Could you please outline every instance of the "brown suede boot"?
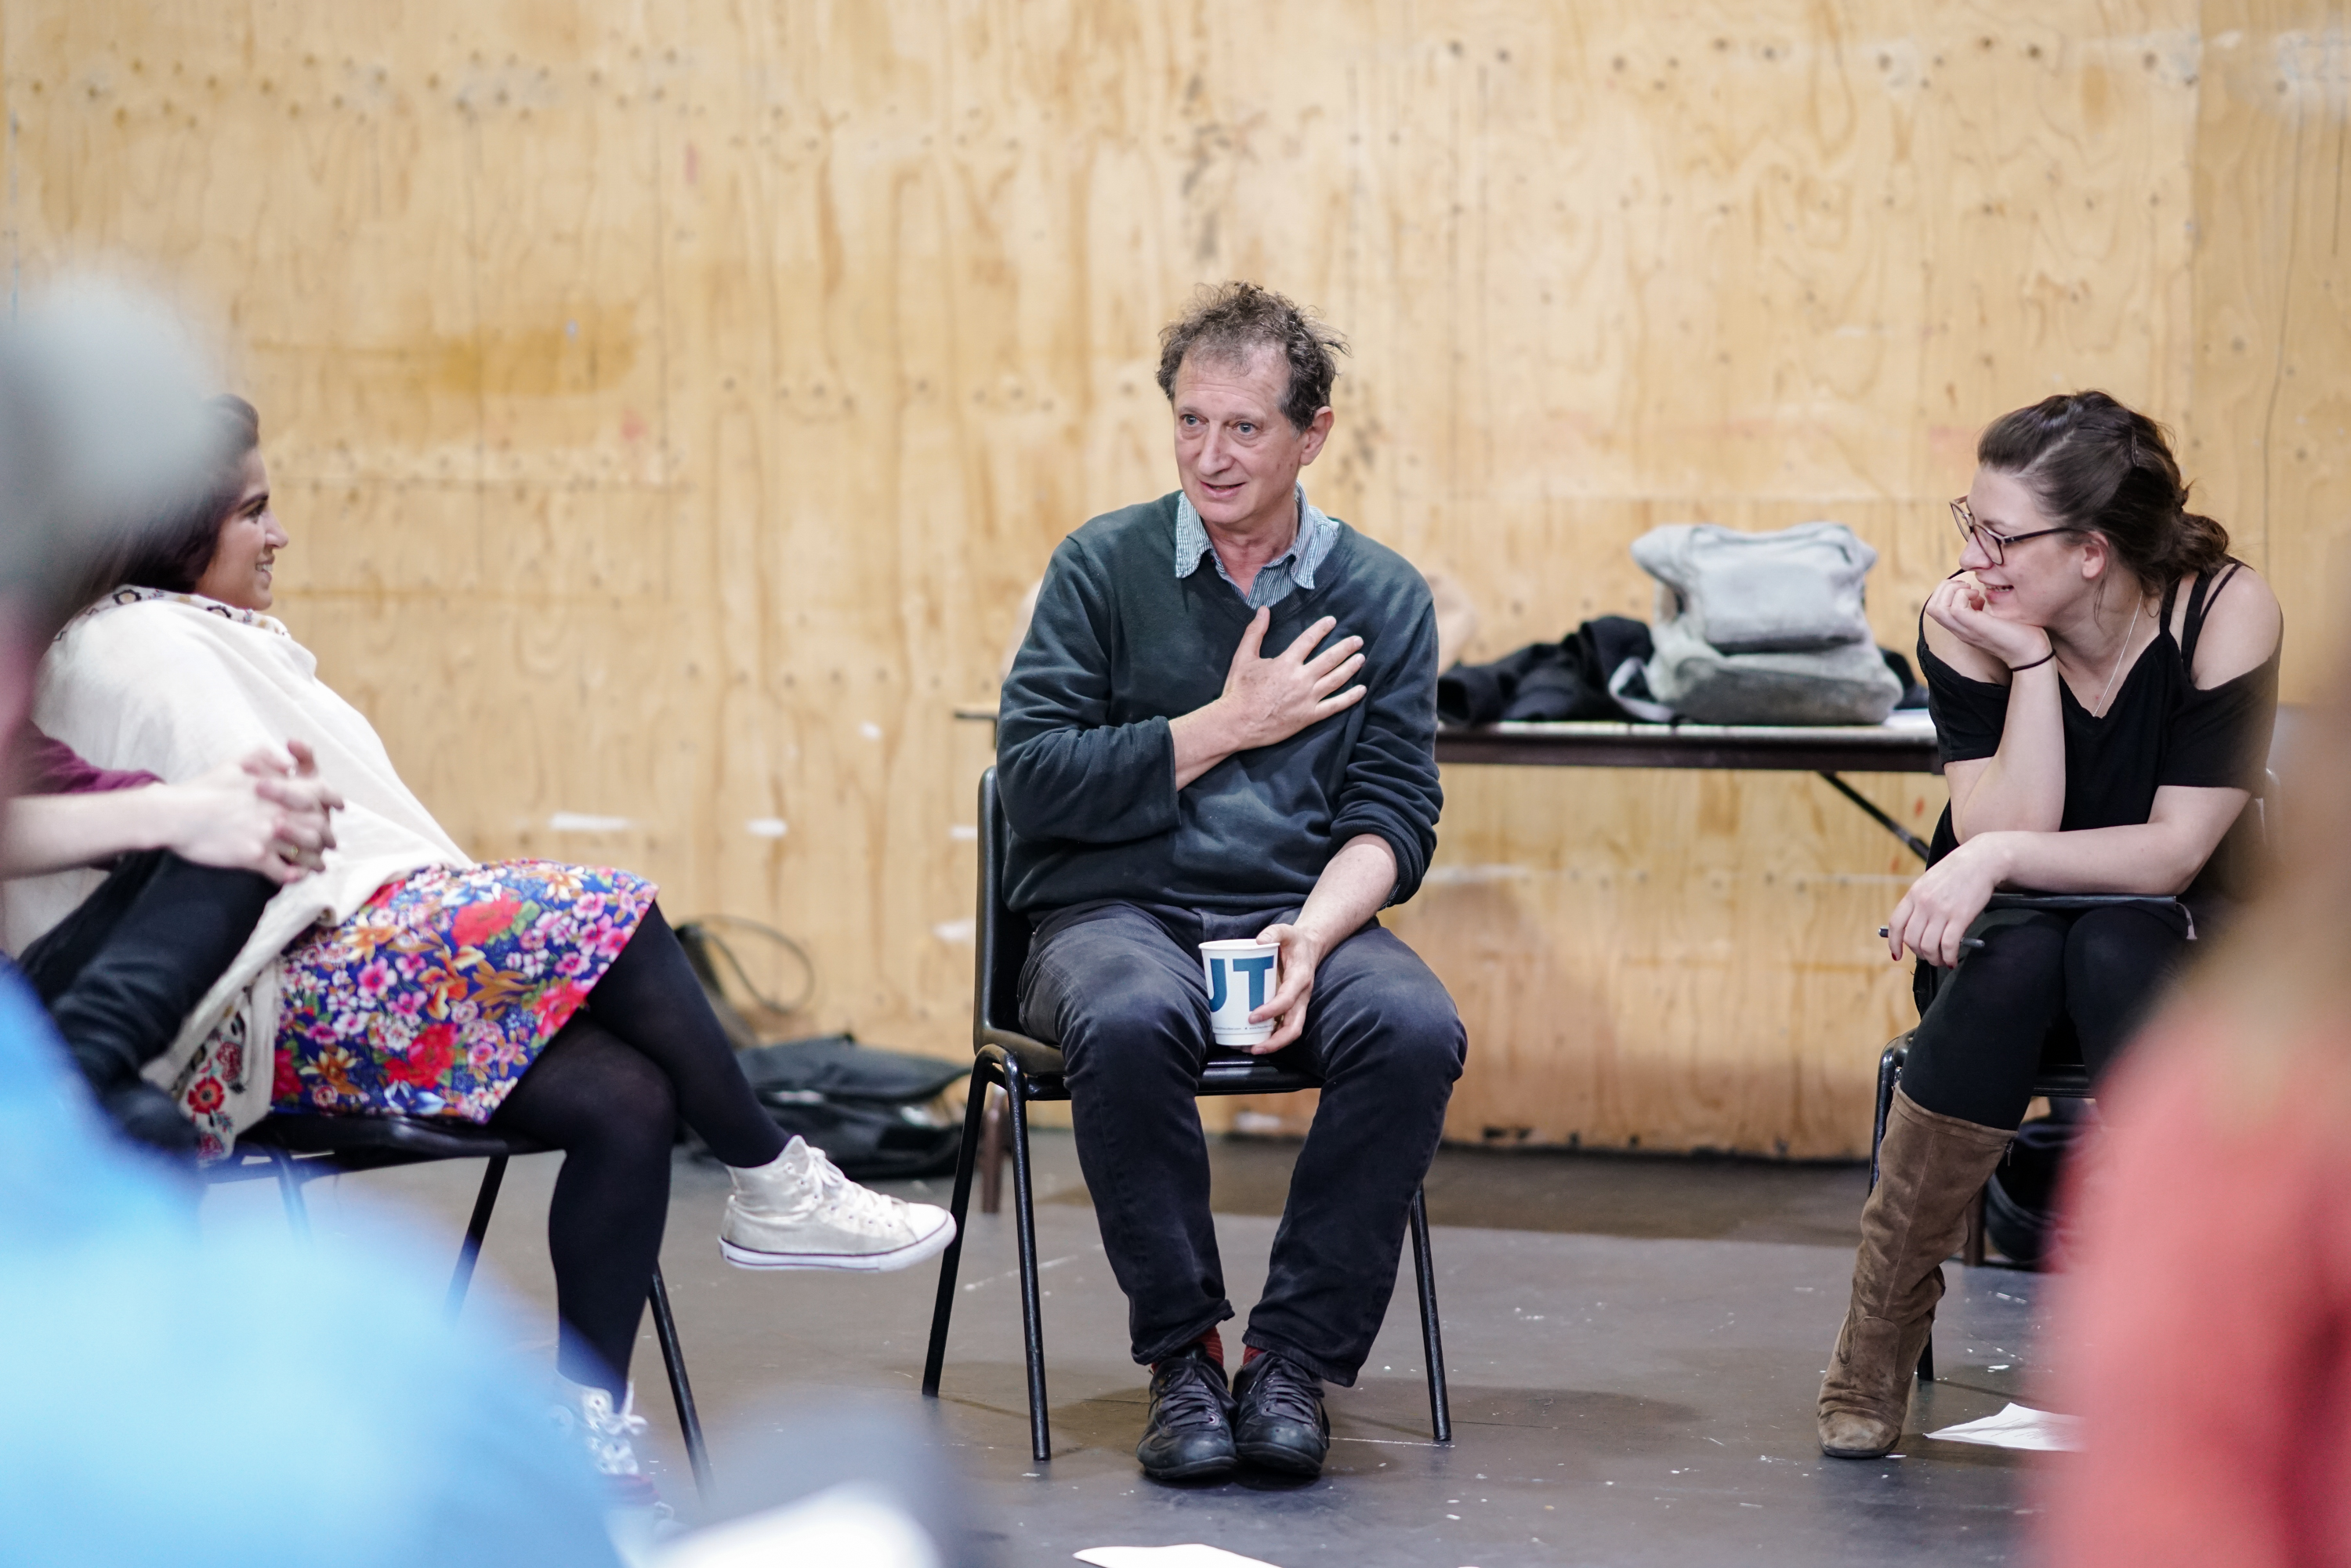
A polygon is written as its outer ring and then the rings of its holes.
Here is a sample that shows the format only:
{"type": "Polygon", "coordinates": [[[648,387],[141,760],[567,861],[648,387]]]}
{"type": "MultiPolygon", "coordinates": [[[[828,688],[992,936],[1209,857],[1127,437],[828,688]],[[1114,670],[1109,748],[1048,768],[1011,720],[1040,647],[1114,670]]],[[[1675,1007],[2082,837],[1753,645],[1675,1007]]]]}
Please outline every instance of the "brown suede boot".
{"type": "Polygon", "coordinates": [[[1915,1369],[1924,1349],[1944,1285],[1940,1264],[1962,1240],[1969,1207],[2006,1150],[2014,1133],[1925,1111],[1897,1088],[1879,1153],[1879,1179],[1865,1207],[1850,1304],[1818,1400],[1818,1433],[1824,1455],[1865,1459],[1887,1453],[1899,1440],[1915,1369]]]}

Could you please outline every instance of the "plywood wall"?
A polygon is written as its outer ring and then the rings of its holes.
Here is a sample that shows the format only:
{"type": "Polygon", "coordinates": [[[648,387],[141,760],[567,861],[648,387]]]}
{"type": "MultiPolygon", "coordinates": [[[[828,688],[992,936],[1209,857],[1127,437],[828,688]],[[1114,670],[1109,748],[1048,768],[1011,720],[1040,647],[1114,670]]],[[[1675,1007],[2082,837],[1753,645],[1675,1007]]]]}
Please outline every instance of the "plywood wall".
{"type": "Polygon", "coordinates": [[[2200,493],[2275,585],[2288,621],[2288,695],[2310,698],[2334,684],[2351,600],[2351,5],[2231,2],[2206,5],[2195,195],[2199,237],[2193,272],[2194,398],[2187,417],[2188,468],[2201,480],[2200,493]]]}
{"type": "MultiPolygon", "coordinates": [[[[1353,340],[1332,447],[1308,479],[1318,502],[1468,587],[1489,654],[1647,601],[1625,546],[1656,522],[1845,520],[1881,549],[1872,613],[1897,644],[1952,553],[1946,511],[1984,419],[2053,388],[2097,383],[2184,426],[2213,507],[2294,578],[2292,682],[2307,690],[2345,517],[2342,5],[1557,3],[778,3],[410,0],[397,6],[88,0],[0,12],[7,263],[26,281],[102,257],[166,277],[258,404],[292,549],[279,576],[288,621],[379,726],[417,789],[475,852],[617,861],[655,874],[675,915],[718,909],[775,921],[814,948],[822,978],[808,1023],[956,1053],[968,1009],[971,791],[987,738],[949,709],[987,695],[1018,601],[1057,538],[1091,514],[1172,486],[1152,335],[1197,281],[1247,275],[1320,306],[1353,340]]],[[[1474,1037],[1456,1137],[1838,1155],[1864,1146],[1874,1052],[1907,1018],[1904,985],[1868,938],[1909,866],[1891,840],[1806,777],[1454,769],[1437,875],[1396,922],[1455,988],[1474,1037]]],[[[1940,808],[1932,779],[1861,780],[1915,823],[1940,808]]]]}

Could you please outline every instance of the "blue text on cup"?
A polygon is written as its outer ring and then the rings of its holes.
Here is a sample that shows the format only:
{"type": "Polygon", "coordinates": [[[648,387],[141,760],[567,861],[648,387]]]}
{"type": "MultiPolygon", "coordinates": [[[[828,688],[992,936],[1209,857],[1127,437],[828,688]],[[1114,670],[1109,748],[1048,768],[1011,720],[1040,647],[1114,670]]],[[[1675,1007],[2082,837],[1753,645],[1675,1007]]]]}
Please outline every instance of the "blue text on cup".
{"type": "Polygon", "coordinates": [[[1269,974],[1276,962],[1273,954],[1243,958],[1211,957],[1208,963],[1211,989],[1211,1011],[1221,1010],[1228,1002],[1227,964],[1248,977],[1250,1011],[1264,1005],[1269,974]]]}

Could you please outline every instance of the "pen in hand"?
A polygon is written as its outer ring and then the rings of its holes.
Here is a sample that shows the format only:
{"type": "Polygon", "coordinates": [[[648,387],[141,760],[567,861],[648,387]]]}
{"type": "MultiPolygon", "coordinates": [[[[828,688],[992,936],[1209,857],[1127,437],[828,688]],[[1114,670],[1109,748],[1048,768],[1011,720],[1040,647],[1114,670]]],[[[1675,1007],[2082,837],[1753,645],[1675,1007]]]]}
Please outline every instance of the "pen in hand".
{"type": "MultiPolygon", "coordinates": [[[[1980,949],[1985,946],[1985,939],[1970,936],[1961,938],[1959,945],[1963,949],[1980,949]]],[[[1888,927],[1882,925],[1876,929],[1876,936],[1881,938],[1886,938],[1890,933],[1888,927]]]]}

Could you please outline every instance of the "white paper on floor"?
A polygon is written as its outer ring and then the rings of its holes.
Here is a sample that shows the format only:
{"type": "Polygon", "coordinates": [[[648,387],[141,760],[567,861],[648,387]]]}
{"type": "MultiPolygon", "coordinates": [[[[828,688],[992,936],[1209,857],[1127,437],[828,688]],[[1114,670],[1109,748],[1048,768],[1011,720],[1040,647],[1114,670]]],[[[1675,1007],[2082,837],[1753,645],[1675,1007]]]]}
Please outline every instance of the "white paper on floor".
{"type": "Polygon", "coordinates": [[[1074,1553],[1075,1559],[1102,1568],[1277,1568],[1272,1564],[1204,1544],[1194,1543],[1156,1547],[1104,1546],[1086,1549],[1074,1553]]]}
{"type": "Polygon", "coordinates": [[[2050,1451],[2075,1451],[2081,1446],[2078,1431],[2079,1417],[2036,1410],[2012,1403],[1995,1415],[1927,1434],[1930,1439],[1953,1441],[2018,1449],[2050,1451]]]}

